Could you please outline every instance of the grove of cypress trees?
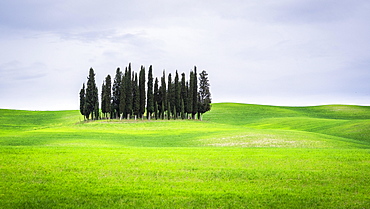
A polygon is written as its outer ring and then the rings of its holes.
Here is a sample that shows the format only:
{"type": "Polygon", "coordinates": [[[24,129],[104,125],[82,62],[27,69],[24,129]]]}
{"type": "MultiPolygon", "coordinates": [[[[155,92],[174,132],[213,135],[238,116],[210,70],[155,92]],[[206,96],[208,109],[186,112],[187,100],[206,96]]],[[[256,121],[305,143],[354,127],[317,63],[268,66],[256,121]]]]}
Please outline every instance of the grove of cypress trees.
{"type": "MultiPolygon", "coordinates": [[[[156,78],[153,86],[153,75],[152,66],[150,65],[148,73],[148,82],[145,84],[145,67],[141,66],[140,72],[136,73],[131,70],[131,64],[130,62],[124,73],[118,67],[117,69],[112,89],[110,74],[103,80],[101,92],[101,112],[105,118],[125,118],[130,119],[133,114],[135,116],[135,120],[139,117],[144,118],[145,109],[147,113],[147,119],[150,120],[153,115],[157,120],[160,116],[163,119],[179,119],[191,118],[195,119],[198,114],[198,119],[202,120],[202,115],[211,109],[211,94],[209,88],[208,73],[204,69],[199,75],[199,89],[198,91],[197,67],[194,65],[194,70],[190,70],[189,80],[187,82],[185,73],[181,73],[181,81],[177,69],[173,78],[171,73],[168,74],[168,82],[166,85],[166,77],[165,70],[163,70],[163,75],[160,79],[156,78]]],[[[94,70],[90,68],[87,84],[85,89],[85,83],[80,91],[80,113],[84,115],[84,119],[89,119],[91,114],[91,119],[101,119],[99,107],[98,89],[95,83],[95,75],[94,70]]]]}

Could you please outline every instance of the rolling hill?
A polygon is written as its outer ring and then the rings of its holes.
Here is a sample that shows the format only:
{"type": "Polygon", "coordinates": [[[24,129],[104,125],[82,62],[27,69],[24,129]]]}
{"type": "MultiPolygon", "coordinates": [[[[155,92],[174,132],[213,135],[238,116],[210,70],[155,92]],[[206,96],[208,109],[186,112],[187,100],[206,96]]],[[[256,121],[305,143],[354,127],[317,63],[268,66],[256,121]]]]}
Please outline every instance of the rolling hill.
{"type": "Polygon", "coordinates": [[[0,110],[0,208],[264,208],[370,208],[370,165],[370,107],[362,106],[334,105],[307,107],[287,107],[226,103],[213,104],[211,111],[205,114],[203,121],[181,120],[136,120],[105,120],[84,122],[78,111],[38,111],[0,110]]]}

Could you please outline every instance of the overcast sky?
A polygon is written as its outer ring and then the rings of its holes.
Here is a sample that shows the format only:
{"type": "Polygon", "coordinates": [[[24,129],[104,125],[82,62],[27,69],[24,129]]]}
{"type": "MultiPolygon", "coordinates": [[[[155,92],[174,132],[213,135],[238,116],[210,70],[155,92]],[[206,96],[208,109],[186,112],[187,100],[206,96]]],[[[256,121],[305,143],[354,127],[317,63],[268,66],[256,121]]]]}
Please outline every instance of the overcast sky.
{"type": "Polygon", "coordinates": [[[16,0],[0,2],[0,108],[44,110],[79,109],[79,92],[88,75],[89,68],[93,67],[96,73],[96,80],[100,91],[102,82],[107,74],[114,76],[117,67],[125,68],[131,61],[133,69],[138,72],[142,64],[147,68],[152,64],[155,76],[161,76],[163,70],[173,73],[177,70],[188,74],[195,64],[199,72],[204,69],[209,73],[213,102],[234,102],[290,106],[332,104],[351,104],[370,105],[370,1],[366,0],[277,0],[243,0],[213,1],[186,0],[182,1],[164,0],[151,1],[137,0],[133,1],[119,0],[78,0],[16,0]]]}

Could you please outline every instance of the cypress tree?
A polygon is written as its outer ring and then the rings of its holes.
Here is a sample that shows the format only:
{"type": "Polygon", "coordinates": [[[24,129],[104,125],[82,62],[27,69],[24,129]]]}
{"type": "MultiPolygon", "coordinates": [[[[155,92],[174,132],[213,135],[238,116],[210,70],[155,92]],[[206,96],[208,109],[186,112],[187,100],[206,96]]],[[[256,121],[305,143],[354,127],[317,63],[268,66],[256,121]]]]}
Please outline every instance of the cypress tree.
{"type": "Polygon", "coordinates": [[[90,68],[89,75],[87,83],[86,94],[86,111],[87,119],[89,119],[90,114],[92,115],[92,119],[97,119],[98,117],[99,116],[95,113],[98,113],[99,109],[98,100],[98,92],[95,81],[95,74],[93,68],[90,68]]]}
{"type": "Polygon", "coordinates": [[[153,80],[152,69],[152,65],[150,65],[148,74],[147,93],[147,116],[148,120],[150,120],[151,115],[154,111],[154,102],[153,85],[153,80]]]}
{"type": "MultiPolygon", "coordinates": [[[[111,76],[108,74],[105,80],[105,102],[106,118],[108,113],[109,115],[111,112],[111,96],[112,98],[111,91],[111,76]]],[[[110,119],[110,116],[109,117],[110,119]]]]}
{"type": "Polygon", "coordinates": [[[112,106],[111,112],[111,116],[117,118],[118,118],[121,112],[120,107],[121,106],[120,103],[122,101],[121,97],[122,85],[122,76],[123,76],[121,71],[120,68],[117,68],[115,77],[112,90],[112,103],[111,108],[112,106]]]}
{"type": "Polygon", "coordinates": [[[126,98],[125,115],[127,115],[127,119],[130,119],[130,117],[132,113],[132,108],[133,100],[132,89],[131,72],[131,63],[129,63],[128,69],[129,70],[125,72],[125,85],[123,85],[127,88],[125,88],[126,98]]]}
{"type": "Polygon", "coordinates": [[[85,111],[86,106],[85,101],[86,103],[85,90],[85,85],[83,82],[83,86],[81,90],[80,91],[80,112],[84,117],[84,121],[86,118],[86,109],[85,111]]]}
{"type": "Polygon", "coordinates": [[[185,112],[184,101],[185,100],[181,99],[181,114],[180,115],[182,120],[186,119],[185,118],[185,112]]]}
{"type": "Polygon", "coordinates": [[[136,72],[134,78],[132,85],[133,89],[133,110],[135,117],[135,121],[137,117],[138,116],[140,115],[140,99],[139,90],[137,74],[136,72]]]}
{"type": "Polygon", "coordinates": [[[157,118],[155,119],[158,119],[158,113],[159,109],[158,105],[160,102],[159,86],[158,85],[158,78],[155,79],[154,88],[154,99],[155,107],[154,105],[155,109],[155,114],[157,114],[155,117],[157,118]]]}
{"type": "Polygon", "coordinates": [[[173,114],[172,110],[173,112],[173,103],[174,105],[173,98],[173,91],[172,78],[171,73],[169,73],[168,77],[168,81],[167,98],[168,107],[167,105],[168,115],[169,118],[172,111],[172,115],[173,114]]]}
{"type": "Polygon", "coordinates": [[[99,101],[98,94],[98,90],[97,86],[95,86],[94,93],[94,117],[95,115],[94,119],[97,120],[100,118],[99,111],[99,101]]]}
{"type": "Polygon", "coordinates": [[[193,112],[193,93],[194,79],[194,75],[193,77],[194,72],[192,70],[190,73],[190,79],[188,87],[188,104],[187,108],[188,108],[187,110],[188,114],[192,114],[193,112]]]}
{"type": "Polygon", "coordinates": [[[184,107],[184,116],[186,112],[187,113],[187,85],[188,85],[186,81],[185,74],[186,73],[182,73],[181,76],[181,88],[180,99],[184,104],[183,103],[184,107]]]}
{"type": "Polygon", "coordinates": [[[193,93],[192,98],[193,103],[192,116],[194,120],[195,118],[195,116],[198,112],[198,93],[197,76],[197,70],[195,65],[194,68],[193,78],[192,95],[193,93]]]}
{"type": "Polygon", "coordinates": [[[178,71],[176,70],[175,78],[174,83],[174,101],[175,105],[174,103],[176,110],[175,117],[178,117],[178,113],[181,113],[181,87],[179,81],[178,71]]]}
{"type": "Polygon", "coordinates": [[[128,71],[127,70],[127,66],[125,69],[125,73],[122,73],[120,89],[120,95],[119,110],[118,114],[120,119],[126,117],[126,106],[127,89],[126,85],[127,81],[126,80],[126,76],[128,71]]]}
{"type": "Polygon", "coordinates": [[[175,105],[173,108],[174,109],[173,112],[173,118],[175,121],[177,117],[177,113],[175,105]]]}
{"type": "Polygon", "coordinates": [[[139,78],[139,82],[140,106],[140,115],[142,119],[143,119],[145,111],[146,101],[145,83],[145,68],[146,67],[142,66],[141,67],[139,78]]]}
{"type": "Polygon", "coordinates": [[[211,87],[210,86],[207,73],[204,69],[199,75],[199,107],[200,119],[202,119],[202,116],[203,114],[211,109],[211,95],[209,87],[211,87]]]}
{"type": "Polygon", "coordinates": [[[154,102],[154,114],[156,121],[158,118],[158,103],[156,102],[154,102]]]}
{"type": "Polygon", "coordinates": [[[102,86],[101,101],[101,109],[104,116],[106,113],[106,101],[105,103],[106,94],[105,96],[106,92],[105,81],[103,81],[102,86]]]}
{"type": "Polygon", "coordinates": [[[170,106],[171,108],[170,102],[168,102],[168,106],[166,107],[168,107],[167,112],[167,119],[170,120],[171,118],[171,113],[170,106]]]}
{"type": "Polygon", "coordinates": [[[164,102],[162,102],[161,107],[162,105],[161,110],[162,110],[161,113],[161,117],[163,121],[165,118],[165,111],[164,102]]]}
{"type": "Polygon", "coordinates": [[[165,71],[163,71],[163,75],[161,79],[161,95],[160,93],[161,99],[160,97],[161,104],[158,104],[161,106],[161,110],[163,117],[164,115],[164,113],[167,109],[167,97],[166,84],[165,75],[165,71]]]}

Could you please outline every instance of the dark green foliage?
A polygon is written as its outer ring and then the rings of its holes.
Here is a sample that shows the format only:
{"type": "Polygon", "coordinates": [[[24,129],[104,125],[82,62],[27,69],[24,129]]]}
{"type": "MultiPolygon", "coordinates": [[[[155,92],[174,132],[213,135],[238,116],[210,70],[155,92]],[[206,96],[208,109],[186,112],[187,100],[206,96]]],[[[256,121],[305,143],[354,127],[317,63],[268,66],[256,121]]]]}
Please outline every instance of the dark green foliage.
{"type": "Polygon", "coordinates": [[[168,106],[166,107],[168,107],[167,112],[167,119],[170,120],[171,118],[171,113],[170,106],[171,108],[170,102],[168,102],[168,106]]]}
{"type": "MultiPolygon", "coordinates": [[[[149,69],[148,75],[147,92],[147,116],[149,120],[151,115],[154,111],[154,102],[153,85],[153,79],[152,70],[152,66],[150,66],[149,69]]],[[[158,85],[157,83],[157,87],[158,89],[158,85]]]]}
{"type": "Polygon", "coordinates": [[[104,115],[106,113],[106,109],[105,104],[106,106],[105,99],[105,92],[106,88],[105,86],[105,82],[104,80],[102,86],[101,99],[102,103],[101,104],[101,110],[104,115]]]}
{"type": "Polygon", "coordinates": [[[111,113],[111,97],[112,99],[111,90],[111,76],[109,75],[108,74],[105,80],[105,94],[104,98],[105,106],[105,114],[107,114],[111,113]]]}
{"type": "Polygon", "coordinates": [[[168,118],[171,114],[172,113],[173,115],[173,111],[174,101],[174,91],[173,86],[171,73],[169,73],[168,78],[168,82],[167,97],[167,101],[168,107],[167,105],[168,114],[168,118]]]}
{"type": "Polygon", "coordinates": [[[187,111],[187,84],[185,76],[185,73],[182,73],[181,76],[181,88],[180,99],[184,104],[183,103],[184,109],[184,113],[188,112],[187,111]]]}
{"type": "Polygon", "coordinates": [[[160,101],[159,105],[161,106],[161,112],[164,116],[164,113],[167,109],[167,97],[166,84],[165,75],[165,71],[163,71],[163,75],[161,79],[160,96],[160,101]]]}
{"type": "Polygon", "coordinates": [[[125,69],[125,73],[122,73],[120,89],[120,95],[119,110],[118,115],[120,118],[125,117],[126,101],[127,92],[126,91],[126,82],[127,66],[125,69]]]}
{"type": "Polygon", "coordinates": [[[155,110],[156,119],[158,119],[158,113],[159,109],[158,105],[160,102],[159,84],[157,83],[159,83],[158,78],[155,79],[154,90],[154,98],[155,108],[154,112],[155,110]]]}
{"type": "Polygon", "coordinates": [[[181,115],[180,113],[181,119],[185,119],[185,110],[184,101],[185,100],[181,99],[181,115]]]}
{"type": "Polygon", "coordinates": [[[154,116],[157,121],[158,118],[158,104],[156,101],[154,104],[154,116]]]}
{"type": "Polygon", "coordinates": [[[86,109],[85,111],[86,105],[85,88],[85,84],[83,84],[83,86],[81,90],[79,96],[80,94],[80,112],[84,117],[85,119],[86,115],[86,109]]]}
{"type": "Polygon", "coordinates": [[[188,99],[187,113],[189,114],[193,114],[193,94],[194,78],[194,73],[192,70],[190,73],[190,79],[188,87],[188,96],[187,101],[188,99]]]}
{"type": "Polygon", "coordinates": [[[127,114],[127,119],[130,119],[130,117],[132,114],[133,98],[132,89],[131,72],[131,63],[129,63],[128,70],[125,71],[124,88],[125,88],[126,100],[124,115],[125,117],[127,114]]]}
{"type": "Polygon", "coordinates": [[[174,103],[176,112],[174,113],[174,117],[177,118],[179,113],[181,112],[181,87],[179,82],[179,78],[177,70],[176,71],[174,83],[174,103]]]}
{"type": "Polygon", "coordinates": [[[87,83],[86,94],[86,118],[89,119],[91,113],[92,117],[92,119],[98,119],[99,115],[98,93],[98,89],[97,89],[95,81],[95,74],[93,68],[90,68],[89,75],[87,83]]]}
{"type": "Polygon", "coordinates": [[[101,108],[102,112],[107,119],[107,114],[111,113],[111,79],[110,75],[108,75],[103,82],[102,86],[101,103],[101,108]]]}
{"type": "Polygon", "coordinates": [[[210,110],[211,108],[211,95],[209,87],[210,87],[209,81],[208,79],[208,75],[204,69],[200,74],[199,81],[199,113],[202,114],[210,110]]]}
{"type": "Polygon", "coordinates": [[[161,119],[164,120],[165,118],[165,109],[163,101],[161,105],[161,111],[162,109],[161,114],[161,119]]]}
{"type": "Polygon", "coordinates": [[[145,84],[145,68],[146,67],[142,66],[141,67],[139,78],[139,82],[140,106],[140,116],[142,119],[145,112],[146,101],[145,84]]]}
{"type": "Polygon", "coordinates": [[[135,116],[135,118],[136,120],[136,116],[139,116],[140,114],[140,99],[139,90],[137,74],[136,72],[134,78],[132,85],[133,91],[133,112],[135,116]]]}
{"type": "MultiPolygon", "coordinates": [[[[180,80],[177,69],[173,79],[171,73],[168,74],[168,83],[166,83],[166,74],[164,69],[159,86],[159,78],[153,78],[152,66],[149,67],[148,78],[148,82],[145,84],[145,67],[141,66],[140,73],[135,73],[131,68],[130,62],[124,73],[118,67],[117,69],[113,85],[109,74],[102,83],[101,96],[101,109],[102,117],[109,118],[125,118],[130,119],[132,115],[143,119],[145,111],[149,121],[153,114],[156,119],[160,117],[162,118],[175,119],[196,118],[201,119],[201,115],[211,109],[211,95],[209,89],[209,84],[208,75],[204,70],[200,75],[199,81],[200,83],[199,92],[198,88],[197,69],[195,65],[193,70],[190,71],[189,80],[185,79],[186,75],[182,72],[180,80]]],[[[84,85],[80,92],[80,112],[86,118],[99,119],[100,117],[98,89],[95,83],[95,75],[92,67],[90,70],[86,90],[84,85]]]]}
{"type": "Polygon", "coordinates": [[[118,118],[121,112],[120,109],[120,102],[122,101],[121,97],[122,85],[122,76],[123,76],[121,71],[120,68],[117,68],[115,77],[112,90],[113,97],[112,98],[112,106],[111,104],[112,109],[111,113],[112,117],[118,118]]]}
{"type": "Polygon", "coordinates": [[[193,82],[193,83],[191,87],[192,88],[191,92],[192,90],[192,104],[193,102],[192,115],[193,119],[195,119],[195,116],[198,112],[198,93],[197,76],[197,71],[196,66],[194,66],[194,70],[193,79],[192,78],[193,82]]]}

